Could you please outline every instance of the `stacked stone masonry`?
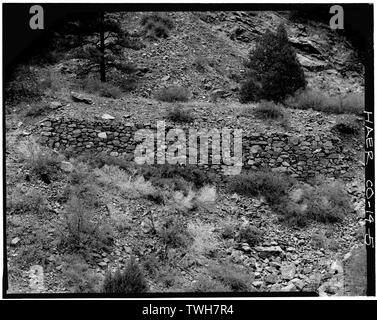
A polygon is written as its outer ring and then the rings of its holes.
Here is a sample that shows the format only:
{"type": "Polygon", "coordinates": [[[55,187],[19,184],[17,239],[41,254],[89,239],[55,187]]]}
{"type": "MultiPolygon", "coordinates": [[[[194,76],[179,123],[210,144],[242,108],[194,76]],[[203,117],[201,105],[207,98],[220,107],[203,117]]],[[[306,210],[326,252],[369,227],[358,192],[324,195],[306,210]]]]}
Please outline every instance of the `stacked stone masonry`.
{"type": "MultiPolygon", "coordinates": [[[[274,171],[286,172],[295,177],[302,179],[313,177],[318,173],[332,177],[337,177],[345,173],[351,165],[352,159],[342,152],[342,147],[337,137],[331,131],[326,135],[302,135],[274,132],[254,133],[242,136],[242,167],[246,169],[250,168],[254,169],[267,167],[274,171]]],[[[129,161],[134,160],[134,152],[136,147],[140,142],[134,140],[135,132],[140,129],[151,129],[156,134],[157,129],[156,125],[119,122],[112,120],[104,120],[90,121],[66,118],[44,120],[40,125],[40,143],[58,150],[65,150],[69,149],[73,152],[78,154],[87,151],[95,153],[105,153],[117,157],[123,157],[129,161]]],[[[207,170],[223,172],[224,163],[216,164],[212,163],[212,151],[210,142],[209,147],[209,163],[201,165],[207,170]]],[[[166,132],[173,127],[168,125],[165,129],[166,132]]],[[[159,150],[155,149],[154,156],[159,150]]],[[[233,143],[231,143],[231,153],[232,149],[233,143]]],[[[186,132],[188,136],[188,128],[186,132]]]]}

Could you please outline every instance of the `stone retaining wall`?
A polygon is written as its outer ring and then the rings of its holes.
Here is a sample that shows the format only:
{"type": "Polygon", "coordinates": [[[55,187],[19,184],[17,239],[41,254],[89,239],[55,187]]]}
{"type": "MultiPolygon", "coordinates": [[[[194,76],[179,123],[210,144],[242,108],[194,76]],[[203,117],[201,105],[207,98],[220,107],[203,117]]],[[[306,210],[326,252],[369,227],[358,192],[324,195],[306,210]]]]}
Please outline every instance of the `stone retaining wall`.
{"type": "MultiPolygon", "coordinates": [[[[329,176],[337,177],[345,173],[352,161],[348,156],[342,153],[342,147],[339,139],[331,132],[325,135],[302,135],[275,132],[253,133],[242,136],[242,168],[254,168],[268,167],[275,171],[287,172],[300,179],[306,179],[319,173],[329,176]]],[[[135,147],[142,142],[134,141],[136,130],[141,129],[150,129],[156,134],[157,126],[122,122],[117,122],[113,120],[105,120],[89,121],[65,118],[57,119],[49,119],[42,122],[40,128],[40,143],[59,150],[70,149],[74,152],[79,153],[86,151],[97,153],[104,152],[112,156],[123,157],[129,160],[134,160],[135,147]]],[[[221,173],[226,166],[220,159],[220,164],[213,160],[212,155],[213,151],[210,143],[208,164],[202,164],[203,168],[214,170],[221,173]]],[[[162,150],[155,147],[154,154],[156,161],[156,153],[162,150]]],[[[166,125],[165,132],[174,127],[166,125]]],[[[231,143],[231,152],[233,152],[233,143],[231,143]]],[[[189,129],[184,129],[187,135],[189,129]]]]}

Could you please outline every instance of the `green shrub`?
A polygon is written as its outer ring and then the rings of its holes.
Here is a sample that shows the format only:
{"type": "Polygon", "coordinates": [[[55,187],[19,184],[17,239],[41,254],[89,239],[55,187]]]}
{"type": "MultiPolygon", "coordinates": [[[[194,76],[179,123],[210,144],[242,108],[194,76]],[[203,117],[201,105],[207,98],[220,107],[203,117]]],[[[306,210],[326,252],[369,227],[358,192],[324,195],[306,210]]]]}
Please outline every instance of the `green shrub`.
{"type": "Polygon", "coordinates": [[[257,171],[253,172],[250,172],[238,175],[231,178],[229,188],[230,192],[235,192],[239,194],[251,197],[260,196],[264,196],[267,201],[272,205],[279,204],[287,194],[289,189],[293,183],[292,179],[276,173],[268,171],[257,171]]]}
{"type": "Polygon", "coordinates": [[[132,257],[125,266],[123,271],[119,269],[113,274],[107,274],[104,280],[102,292],[112,294],[115,293],[143,293],[148,292],[149,288],[141,269],[133,257],[132,257]]]}
{"type": "Polygon", "coordinates": [[[335,129],[341,133],[348,134],[357,134],[360,130],[361,125],[358,122],[358,120],[356,116],[352,115],[344,115],[337,118],[334,128],[335,129]]]}
{"type": "Polygon", "coordinates": [[[82,84],[83,90],[89,93],[93,93],[98,94],[103,97],[113,98],[116,99],[120,97],[121,97],[122,93],[121,89],[107,82],[102,82],[98,79],[97,79],[90,77],[83,81],[82,84]]]}
{"type": "Polygon", "coordinates": [[[185,88],[181,86],[175,85],[164,88],[157,92],[156,97],[157,100],[168,102],[175,102],[179,101],[184,102],[188,101],[189,97],[189,91],[185,88]]]}
{"type": "Polygon", "coordinates": [[[168,111],[167,118],[170,120],[174,122],[187,123],[193,122],[194,118],[191,114],[190,110],[186,108],[187,109],[184,108],[180,105],[176,105],[168,111]]]}
{"type": "Polygon", "coordinates": [[[257,228],[253,226],[248,225],[241,228],[239,234],[240,241],[242,241],[247,242],[250,246],[254,246],[258,244],[262,239],[262,232],[257,228]]]}
{"type": "Polygon", "coordinates": [[[242,86],[240,93],[240,98],[241,102],[256,101],[263,99],[277,101],[282,101],[287,95],[292,94],[298,89],[306,86],[306,82],[303,69],[297,59],[294,49],[290,46],[286,30],[283,24],[279,25],[276,34],[269,30],[261,37],[256,47],[249,55],[249,61],[245,64],[248,69],[247,80],[242,86]]]}
{"type": "Polygon", "coordinates": [[[278,105],[271,101],[263,101],[258,104],[258,106],[254,109],[254,113],[256,117],[263,119],[269,119],[280,120],[284,118],[285,114],[283,110],[282,111],[282,107],[279,103],[278,105]]]}

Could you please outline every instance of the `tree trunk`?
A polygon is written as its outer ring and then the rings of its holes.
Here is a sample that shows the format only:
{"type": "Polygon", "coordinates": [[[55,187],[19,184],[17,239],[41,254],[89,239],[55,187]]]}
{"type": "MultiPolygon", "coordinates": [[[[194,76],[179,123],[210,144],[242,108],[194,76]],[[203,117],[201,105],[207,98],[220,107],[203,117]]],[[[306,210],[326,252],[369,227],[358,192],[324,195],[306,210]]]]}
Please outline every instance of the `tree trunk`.
{"type": "Polygon", "coordinates": [[[100,78],[101,82],[106,82],[106,75],[105,56],[105,49],[104,30],[104,12],[101,12],[100,23],[100,54],[101,52],[100,61],[100,78]]]}

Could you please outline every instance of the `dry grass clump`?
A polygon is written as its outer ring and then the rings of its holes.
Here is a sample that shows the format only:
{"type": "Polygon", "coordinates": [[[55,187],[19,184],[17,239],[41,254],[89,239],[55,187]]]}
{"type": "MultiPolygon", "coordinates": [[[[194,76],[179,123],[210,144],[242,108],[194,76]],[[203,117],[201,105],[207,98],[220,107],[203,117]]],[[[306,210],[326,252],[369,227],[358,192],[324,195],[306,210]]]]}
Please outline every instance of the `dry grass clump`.
{"type": "Polygon", "coordinates": [[[37,189],[28,189],[24,188],[20,185],[17,185],[10,193],[7,197],[7,208],[15,213],[20,213],[41,214],[45,213],[48,209],[47,204],[47,200],[44,193],[43,193],[37,189]]]}
{"type": "Polygon", "coordinates": [[[66,284],[73,292],[78,293],[96,293],[100,291],[101,283],[102,278],[98,276],[94,270],[89,267],[85,260],[82,256],[75,254],[70,255],[66,255],[62,257],[62,272],[66,279],[66,284]]]}
{"type": "Polygon", "coordinates": [[[238,193],[239,194],[251,197],[264,196],[267,201],[272,205],[279,204],[286,195],[293,182],[288,177],[278,174],[274,172],[266,171],[252,171],[240,174],[231,178],[229,186],[229,191],[238,193]]]}
{"type": "Polygon", "coordinates": [[[178,85],[174,85],[167,87],[160,90],[156,93],[156,99],[160,101],[169,102],[187,102],[189,99],[189,93],[188,89],[178,85]]]}
{"type": "Polygon", "coordinates": [[[351,93],[341,96],[331,96],[323,91],[307,88],[309,89],[297,91],[293,96],[288,97],[285,101],[285,105],[292,108],[303,109],[311,109],[328,113],[332,113],[339,114],[344,113],[351,114],[362,115],[364,110],[364,95],[359,93],[351,93]]]}
{"type": "Polygon", "coordinates": [[[191,235],[193,239],[193,242],[190,249],[193,254],[197,255],[212,256],[218,250],[219,246],[219,241],[214,233],[215,227],[211,224],[207,224],[200,221],[196,221],[194,222],[190,222],[187,226],[187,230],[191,235]]]}
{"type": "Polygon", "coordinates": [[[196,280],[188,290],[190,292],[229,292],[231,291],[229,287],[223,284],[219,281],[201,276],[196,280]]]}
{"type": "Polygon", "coordinates": [[[358,118],[355,116],[350,114],[348,115],[343,115],[338,117],[335,124],[334,129],[341,133],[346,134],[357,134],[360,130],[362,125],[358,123],[358,118]]]}
{"type": "Polygon", "coordinates": [[[224,285],[230,288],[234,292],[249,292],[251,287],[250,284],[251,277],[242,270],[233,266],[226,262],[225,264],[213,266],[210,269],[212,275],[215,280],[220,281],[224,285]]]}
{"type": "Polygon", "coordinates": [[[94,174],[99,184],[118,191],[125,197],[132,198],[148,197],[156,192],[155,188],[150,181],[146,181],[143,176],[133,177],[123,170],[116,166],[112,166],[104,165],[102,168],[94,170],[94,174]]]}
{"type": "Polygon", "coordinates": [[[123,270],[119,269],[113,274],[109,273],[105,276],[104,283],[103,282],[102,292],[109,294],[122,293],[126,293],[130,294],[135,293],[144,293],[149,291],[148,284],[140,267],[133,257],[131,258],[125,266],[123,270]]]}
{"type": "Polygon", "coordinates": [[[250,246],[254,246],[258,244],[262,239],[262,231],[259,229],[253,226],[249,225],[242,227],[241,228],[239,232],[239,237],[240,241],[245,242],[247,242],[250,246]]]}
{"type": "Polygon", "coordinates": [[[181,105],[177,105],[168,110],[167,117],[168,119],[174,122],[184,123],[188,123],[193,122],[194,118],[189,109],[187,108],[185,108],[181,105]]]}
{"type": "Polygon", "coordinates": [[[112,98],[116,99],[120,98],[122,94],[122,90],[118,87],[110,83],[106,82],[102,82],[98,79],[91,77],[89,77],[83,81],[81,85],[82,85],[83,90],[89,93],[98,94],[103,97],[112,98]]]}
{"type": "Polygon", "coordinates": [[[315,186],[306,185],[298,189],[292,191],[282,204],[277,209],[282,215],[282,217],[288,224],[300,226],[305,226],[312,220],[324,223],[333,223],[342,221],[345,216],[353,211],[351,207],[348,194],[345,190],[344,185],[337,181],[327,182],[325,181],[315,186]]]}
{"type": "Polygon", "coordinates": [[[37,175],[41,176],[46,175],[50,175],[56,173],[59,169],[59,163],[64,158],[57,153],[47,148],[41,146],[31,139],[20,143],[18,148],[18,152],[22,160],[25,161],[27,166],[31,172],[37,175]]]}
{"type": "Polygon", "coordinates": [[[162,224],[158,229],[158,233],[166,246],[169,246],[174,248],[181,247],[185,248],[189,246],[192,241],[192,237],[183,221],[175,217],[168,217],[162,224]]]}
{"type": "Polygon", "coordinates": [[[266,119],[280,120],[285,117],[285,114],[281,105],[275,103],[271,101],[266,101],[262,100],[257,106],[254,110],[253,112],[254,114],[257,118],[266,119]]]}
{"type": "Polygon", "coordinates": [[[209,210],[216,200],[216,191],[215,187],[205,186],[197,191],[193,191],[190,187],[187,192],[179,191],[174,191],[171,197],[169,197],[168,202],[171,206],[180,211],[185,212],[199,208],[201,208],[209,210]]]}

